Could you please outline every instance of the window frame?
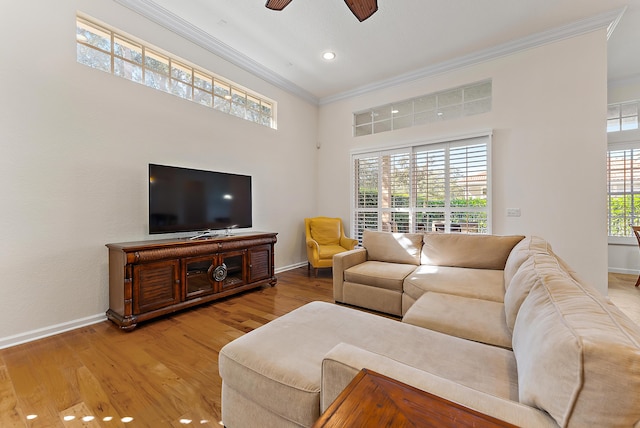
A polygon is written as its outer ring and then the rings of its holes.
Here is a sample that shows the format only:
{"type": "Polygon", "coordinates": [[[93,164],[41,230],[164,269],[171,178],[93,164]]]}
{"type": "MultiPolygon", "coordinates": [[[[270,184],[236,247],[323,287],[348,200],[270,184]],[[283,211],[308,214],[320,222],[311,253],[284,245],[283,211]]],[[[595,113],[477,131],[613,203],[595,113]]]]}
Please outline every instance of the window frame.
{"type": "Polygon", "coordinates": [[[352,137],[358,137],[386,132],[416,126],[431,124],[444,120],[450,120],[490,112],[492,108],[492,79],[472,83],[383,105],[373,107],[352,113],[352,137]]]}
{"type": "Polygon", "coordinates": [[[638,130],[640,126],[640,101],[634,100],[617,103],[612,103],[607,105],[607,133],[632,132],[638,130]],[[630,106],[633,111],[625,113],[625,108],[629,108],[630,106]],[[625,120],[629,120],[633,120],[631,124],[625,124],[625,120]],[[612,116],[612,109],[618,110],[616,114],[612,116]]]}
{"type": "MultiPolygon", "coordinates": [[[[608,242],[611,244],[619,244],[638,245],[629,225],[630,223],[640,224],[640,209],[635,212],[631,209],[631,216],[627,222],[625,219],[625,228],[627,233],[624,235],[611,235],[611,208],[610,199],[612,194],[611,189],[610,153],[616,151],[633,151],[637,161],[637,167],[631,169],[638,174],[631,173],[632,177],[638,175],[637,181],[640,181],[640,133],[636,133],[636,138],[626,141],[617,141],[609,142],[607,147],[606,164],[607,210],[607,226],[608,242]]],[[[634,192],[633,178],[632,178],[631,191],[614,192],[615,194],[622,195],[629,194],[640,203],[640,182],[638,188],[634,192]]],[[[627,174],[627,168],[625,168],[625,177],[627,174]]],[[[625,160],[627,156],[625,153],[625,160]]]]}
{"type": "Polygon", "coordinates": [[[78,63],[175,96],[272,129],[277,129],[277,102],[241,86],[230,80],[198,67],[183,59],[99,22],[83,14],[77,14],[76,19],[76,59],[78,63]],[[81,61],[81,54],[85,51],[104,55],[104,64],[92,57],[88,57],[88,62],[81,61]],[[105,45],[94,44],[85,37],[85,33],[93,33],[104,39],[105,45]],[[229,96],[223,96],[215,91],[221,87],[229,88],[229,96]],[[248,108],[248,99],[259,101],[256,108],[248,108]],[[128,56],[132,53],[139,54],[139,61],[128,56]],[[109,64],[106,68],[107,57],[109,64]]]}
{"type": "MultiPolygon", "coordinates": [[[[488,130],[475,133],[440,139],[372,149],[352,150],[350,154],[351,163],[350,172],[350,200],[351,236],[362,242],[362,230],[367,229],[385,231],[399,231],[417,233],[432,231],[436,217],[441,213],[444,223],[444,232],[450,232],[452,223],[457,225],[458,232],[492,234],[491,148],[492,144],[492,131],[488,130]],[[483,207],[473,206],[452,206],[451,179],[451,151],[467,147],[474,147],[485,144],[485,187],[483,192],[486,203],[483,207]],[[440,150],[444,153],[444,169],[439,180],[444,180],[443,205],[418,206],[418,194],[416,174],[422,171],[416,165],[416,154],[440,150]],[[388,198],[384,204],[383,168],[392,168],[394,165],[390,157],[404,156],[409,155],[409,176],[408,194],[409,206],[393,205],[394,198],[388,198]],[[359,185],[364,179],[359,174],[363,171],[356,166],[358,161],[371,160],[373,181],[376,182],[375,195],[375,207],[362,206],[360,196],[364,195],[359,185]],[[455,222],[455,215],[462,213],[480,213],[480,218],[484,215],[484,224],[476,224],[480,231],[472,231],[472,222],[455,222]],[[402,217],[400,213],[409,217],[406,223],[399,224],[396,220],[402,217]],[[383,157],[389,157],[389,162],[383,164],[383,157]],[[372,227],[367,227],[367,220],[372,227]],[[434,217],[427,216],[434,213],[434,217]]],[[[465,178],[473,176],[469,173],[465,178]]]]}

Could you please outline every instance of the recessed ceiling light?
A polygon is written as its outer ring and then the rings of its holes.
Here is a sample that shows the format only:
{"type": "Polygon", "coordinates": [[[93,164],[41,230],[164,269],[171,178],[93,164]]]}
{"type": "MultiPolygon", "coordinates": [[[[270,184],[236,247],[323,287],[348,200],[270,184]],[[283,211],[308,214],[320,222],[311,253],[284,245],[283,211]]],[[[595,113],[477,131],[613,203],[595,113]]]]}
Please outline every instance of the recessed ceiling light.
{"type": "Polygon", "coordinates": [[[336,56],[337,55],[333,52],[329,51],[325,52],[324,52],[322,56],[324,60],[334,60],[336,56]]]}

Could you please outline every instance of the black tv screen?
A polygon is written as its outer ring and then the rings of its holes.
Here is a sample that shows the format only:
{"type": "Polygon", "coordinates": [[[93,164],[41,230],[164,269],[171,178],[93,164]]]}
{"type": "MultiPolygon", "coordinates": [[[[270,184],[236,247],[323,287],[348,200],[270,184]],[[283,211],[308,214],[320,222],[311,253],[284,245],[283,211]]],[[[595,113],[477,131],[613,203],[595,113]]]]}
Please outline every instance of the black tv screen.
{"type": "Polygon", "coordinates": [[[149,164],[149,234],[214,230],[252,227],[252,193],[251,176],[159,165],[149,164]]]}

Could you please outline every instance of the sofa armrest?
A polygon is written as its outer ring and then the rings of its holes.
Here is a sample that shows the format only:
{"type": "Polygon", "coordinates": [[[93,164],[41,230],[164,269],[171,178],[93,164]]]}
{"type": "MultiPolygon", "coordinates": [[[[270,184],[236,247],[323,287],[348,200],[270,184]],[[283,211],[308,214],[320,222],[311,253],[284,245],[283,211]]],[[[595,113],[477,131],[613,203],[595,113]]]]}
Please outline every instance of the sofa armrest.
{"type": "Polygon", "coordinates": [[[498,397],[470,388],[449,380],[410,366],[394,359],[345,343],[340,343],[325,355],[322,364],[320,405],[322,414],[346,387],[362,368],[366,368],[395,379],[419,389],[444,398],[480,412],[521,427],[558,427],[554,419],[542,411],[522,404],[518,402],[498,397]]]}
{"type": "Polygon", "coordinates": [[[344,271],[349,268],[358,264],[364,263],[367,259],[367,250],[364,248],[358,248],[351,250],[335,254],[333,257],[333,282],[334,300],[338,302],[343,302],[343,297],[344,271]]]}

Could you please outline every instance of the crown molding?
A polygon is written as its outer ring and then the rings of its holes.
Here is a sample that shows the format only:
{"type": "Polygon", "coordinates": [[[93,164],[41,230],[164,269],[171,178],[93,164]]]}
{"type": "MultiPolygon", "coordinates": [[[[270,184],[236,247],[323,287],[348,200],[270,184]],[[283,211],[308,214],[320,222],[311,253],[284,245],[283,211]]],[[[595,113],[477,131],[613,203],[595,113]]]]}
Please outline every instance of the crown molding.
{"type": "Polygon", "coordinates": [[[420,79],[452,71],[461,68],[495,59],[533,48],[584,34],[603,28],[607,28],[607,39],[609,38],[627,8],[624,7],[589,18],[509,42],[487,49],[407,73],[388,79],[366,85],[334,95],[320,99],[320,104],[323,105],[375,91],[420,79]]]}
{"type": "Polygon", "coordinates": [[[509,55],[518,52],[606,28],[608,40],[627,8],[617,9],[566,25],[502,44],[497,46],[396,76],[323,98],[319,98],[226,44],[150,0],[112,0],[133,11],[252,74],[314,105],[324,105],[371,92],[443,73],[509,55]]]}
{"type": "Polygon", "coordinates": [[[274,72],[247,56],[236,50],[190,23],[150,0],[113,0],[117,3],[139,14],[157,24],[201,47],[242,69],[312,104],[317,105],[319,101],[317,97],[274,72]]]}

